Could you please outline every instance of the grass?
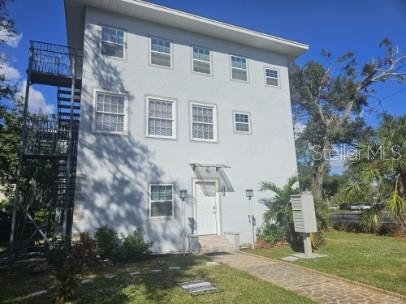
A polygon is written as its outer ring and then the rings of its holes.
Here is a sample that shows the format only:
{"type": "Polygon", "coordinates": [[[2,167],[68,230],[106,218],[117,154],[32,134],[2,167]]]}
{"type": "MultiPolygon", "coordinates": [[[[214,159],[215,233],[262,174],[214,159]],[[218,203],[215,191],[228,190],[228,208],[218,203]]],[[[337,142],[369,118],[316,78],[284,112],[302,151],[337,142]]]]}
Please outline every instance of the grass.
{"type": "MultiPolygon", "coordinates": [[[[286,290],[224,265],[216,266],[206,266],[208,258],[197,256],[169,256],[165,257],[156,257],[144,262],[120,266],[106,266],[93,269],[87,271],[83,278],[94,278],[93,282],[81,285],[80,295],[76,303],[132,303],[136,304],[167,303],[181,304],[192,303],[245,303],[249,304],[262,303],[304,303],[314,303],[308,299],[286,290]],[[197,279],[206,279],[211,281],[219,288],[221,292],[194,296],[189,295],[178,286],[180,282],[197,279]],[[146,271],[159,268],[166,269],[171,265],[181,266],[182,270],[169,270],[154,274],[145,274],[134,276],[128,274],[133,271],[146,271]],[[113,273],[117,276],[109,280],[103,276],[107,273],[113,273]]],[[[29,274],[20,266],[11,270],[0,270],[0,285],[2,289],[0,296],[0,302],[43,289],[48,289],[49,295],[36,297],[21,303],[52,303],[56,288],[55,280],[52,275],[45,273],[38,275],[29,274]]]]}
{"type": "MultiPolygon", "coordinates": [[[[316,252],[329,255],[326,257],[309,260],[298,260],[293,263],[349,279],[357,281],[406,295],[406,240],[397,238],[358,233],[336,232],[325,232],[326,244],[316,252]]],[[[272,258],[279,259],[287,256],[295,252],[288,246],[280,248],[249,250],[247,251],[272,258]]]]}

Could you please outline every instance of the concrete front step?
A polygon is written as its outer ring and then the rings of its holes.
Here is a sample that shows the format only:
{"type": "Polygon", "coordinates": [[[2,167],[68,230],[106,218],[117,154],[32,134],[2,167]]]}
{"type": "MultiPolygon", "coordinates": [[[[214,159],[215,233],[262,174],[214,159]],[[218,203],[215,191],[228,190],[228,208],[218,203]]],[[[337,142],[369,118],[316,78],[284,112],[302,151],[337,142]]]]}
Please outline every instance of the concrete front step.
{"type": "Polygon", "coordinates": [[[210,253],[223,252],[234,252],[235,250],[231,243],[222,235],[205,235],[203,236],[199,236],[198,239],[200,247],[200,249],[199,253],[202,254],[210,253]]]}

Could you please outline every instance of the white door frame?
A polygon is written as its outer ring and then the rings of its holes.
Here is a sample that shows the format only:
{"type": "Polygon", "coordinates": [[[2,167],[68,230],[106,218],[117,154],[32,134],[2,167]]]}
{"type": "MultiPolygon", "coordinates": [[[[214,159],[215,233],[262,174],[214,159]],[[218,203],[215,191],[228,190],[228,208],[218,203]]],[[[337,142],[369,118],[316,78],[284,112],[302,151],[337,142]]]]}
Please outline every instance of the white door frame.
{"type": "MultiPolygon", "coordinates": [[[[216,195],[215,195],[216,217],[216,233],[217,235],[221,235],[222,231],[221,218],[221,212],[220,196],[218,191],[219,180],[217,179],[198,179],[194,178],[193,180],[192,178],[193,199],[193,215],[197,225],[198,225],[197,220],[197,210],[196,189],[196,184],[199,183],[215,183],[216,195]]],[[[197,227],[195,233],[197,233],[197,227]]]]}

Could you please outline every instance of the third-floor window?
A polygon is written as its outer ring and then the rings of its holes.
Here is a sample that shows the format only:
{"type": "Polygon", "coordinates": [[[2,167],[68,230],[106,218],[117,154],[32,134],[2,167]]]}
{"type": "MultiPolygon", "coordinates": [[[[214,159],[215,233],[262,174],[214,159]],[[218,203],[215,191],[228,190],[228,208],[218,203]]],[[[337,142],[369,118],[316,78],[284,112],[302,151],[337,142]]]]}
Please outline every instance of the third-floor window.
{"type": "Polygon", "coordinates": [[[197,47],[193,47],[193,71],[199,73],[211,75],[211,65],[210,50],[205,48],[197,47]]]}
{"type": "Polygon", "coordinates": [[[272,86],[278,87],[279,85],[279,73],[277,69],[271,68],[266,68],[265,71],[266,84],[272,86]]]}
{"type": "Polygon", "coordinates": [[[124,58],[125,43],[124,42],[124,31],[111,27],[106,26],[102,26],[101,37],[101,54],[113,57],[124,58]]]}
{"type": "Polygon", "coordinates": [[[171,54],[172,52],[171,47],[171,43],[169,40],[153,37],[151,37],[150,54],[150,63],[154,65],[162,66],[167,67],[171,67],[172,63],[171,62],[171,54]]]}
{"type": "Polygon", "coordinates": [[[231,77],[233,80],[248,81],[248,75],[247,60],[246,58],[232,55],[230,56],[231,64],[231,77]]]}

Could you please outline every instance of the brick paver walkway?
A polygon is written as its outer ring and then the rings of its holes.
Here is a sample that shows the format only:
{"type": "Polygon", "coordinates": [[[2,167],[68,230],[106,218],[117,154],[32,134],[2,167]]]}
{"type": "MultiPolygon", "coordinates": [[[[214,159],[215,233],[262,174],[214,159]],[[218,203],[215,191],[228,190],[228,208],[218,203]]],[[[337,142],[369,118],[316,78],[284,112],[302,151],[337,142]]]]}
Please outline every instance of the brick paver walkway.
{"type": "Polygon", "coordinates": [[[309,270],[304,269],[291,265],[259,257],[239,253],[219,255],[213,257],[216,262],[223,263],[240,270],[245,271],[255,276],[279,286],[307,297],[317,302],[330,304],[347,303],[361,304],[365,303],[372,304],[395,304],[406,303],[406,301],[400,298],[391,295],[385,294],[370,288],[354,284],[309,270]]]}

